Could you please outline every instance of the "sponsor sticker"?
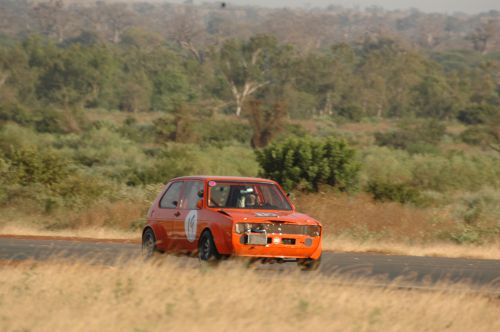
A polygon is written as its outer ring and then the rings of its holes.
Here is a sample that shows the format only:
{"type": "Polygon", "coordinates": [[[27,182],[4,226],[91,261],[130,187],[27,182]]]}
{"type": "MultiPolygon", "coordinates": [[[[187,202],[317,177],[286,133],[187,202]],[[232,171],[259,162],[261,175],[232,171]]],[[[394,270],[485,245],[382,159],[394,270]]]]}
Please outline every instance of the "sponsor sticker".
{"type": "Polygon", "coordinates": [[[255,212],[256,217],[278,217],[278,215],[274,213],[261,212],[257,212],[256,214],[255,212]]]}
{"type": "Polygon", "coordinates": [[[188,241],[190,242],[194,242],[196,238],[197,224],[197,217],[198,211],[196,210],[191,210],[186,217],[184,223],[185,233],[188,241]]]}

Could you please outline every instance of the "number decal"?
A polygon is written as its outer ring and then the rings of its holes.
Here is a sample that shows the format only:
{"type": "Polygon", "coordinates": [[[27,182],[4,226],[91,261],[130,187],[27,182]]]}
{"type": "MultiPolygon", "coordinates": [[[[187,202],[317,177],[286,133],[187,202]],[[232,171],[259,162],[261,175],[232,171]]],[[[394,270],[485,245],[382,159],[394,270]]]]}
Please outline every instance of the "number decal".
{"type": "Polygon", "coordinates": [[[197,224],[197,217],[198,211],[196,210],[191,210],[186,217],[184,222],[184,226],[187,239],[190,242],[194,242],[196,238],[197,224]]]}

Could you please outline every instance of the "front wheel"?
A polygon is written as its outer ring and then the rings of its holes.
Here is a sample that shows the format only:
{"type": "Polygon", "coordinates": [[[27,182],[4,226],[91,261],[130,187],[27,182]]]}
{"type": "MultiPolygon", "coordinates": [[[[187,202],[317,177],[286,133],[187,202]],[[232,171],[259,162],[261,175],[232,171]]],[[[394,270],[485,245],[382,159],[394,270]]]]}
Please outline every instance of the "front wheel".
{"type": "Polygon", "coordinates": [[[198,254],[201,261],[215,261],[219,260],[221,256],[218,252],[215,245],[213,238],[213,237],[210,231],[205,231],[200,238],[199,245],[199,250],[198,254]]]}
{"type": "Polygon", "coordinates": [[[297,263],[299,267],[302,271],[314,271],[318,269],[320,265],[321,261],[321,257],[319,257],[319,258],[315,260],[310,258],[305,259],[301,259],[297,261],[297,263]]]}

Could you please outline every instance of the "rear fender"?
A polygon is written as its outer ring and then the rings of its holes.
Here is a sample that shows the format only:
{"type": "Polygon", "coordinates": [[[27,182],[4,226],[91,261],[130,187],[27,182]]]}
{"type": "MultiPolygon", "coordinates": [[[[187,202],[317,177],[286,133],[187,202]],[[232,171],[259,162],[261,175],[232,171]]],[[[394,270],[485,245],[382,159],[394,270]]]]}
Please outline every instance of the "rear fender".
{"type": "Polygon", "coordinates": [[[167,236],[163,228],[158,224],[148,224],[144,229],[142,235],[144,235],[144,233],[148,228],[153,230],[154,236],[155,234],[156,244],[157,248],[162,251],[166,251],[167,247],[167,241],[166,243],[167,236]]]}

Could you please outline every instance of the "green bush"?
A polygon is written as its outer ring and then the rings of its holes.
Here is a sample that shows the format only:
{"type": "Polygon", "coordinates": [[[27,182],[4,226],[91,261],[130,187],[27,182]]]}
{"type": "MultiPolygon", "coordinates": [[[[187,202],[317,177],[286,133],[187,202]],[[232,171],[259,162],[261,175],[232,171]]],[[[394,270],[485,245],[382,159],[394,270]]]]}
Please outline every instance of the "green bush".
{"type": "Polygon", "coordinates": [[[463,131],[460,135],[461,140],[465,143],[471,145],[487,147],[491,137],[487,127],[482,125],[475,125],[477,126],[472,126],[463,131]]]}
{"type": "Polygon", "coordinates": [[[3,202],[7,197],[7,193],[6,186],[8,177],[8,173],[9,165],[7,161],[3,159],[0,154],[0,202],[3,202]]]}
{"type": "Polygon", "coordinates": [[[18,204],[24,206],[37,206],[39,210],[49,213],[59,207],[84,208],[103,196],[111,196],[107,181],[94,175],[85,174],[74,165],[64,154],[51,148],[20,147],[12,150],[0,159],[0,186],[0,202],[5,203],[18,204]]]}
{"type": "Polygon", "coordinates": [[[436,146],[442,139],[445,134],[446,128],[444,124],[435,120],[428,120],[424,121],[416,121],[415,123],[405,122],[401,123],[398,130],[385,133],[375,133],[375,139],[378,146],[386,146],[398,149],[402,149],[414,154],[421,153],[434,153],[438,152],[436,146]]]}
{"type": "Polygon", "coordinates": [[[174,177],[198,174],[237,176],[256,176],[258,172],[258,167],[253,150],[248,147],[242,146],[226,146],[220,148],[216,146],[201,146],[189,144],[170,143],[147,152],[149,160],[141,165],[134,168],[127,181],[127,185],[138,185],[158,183],[164,183],[174,177]]]}
{"type": "Polygon", "coordinates": [[[63,149],[68,151],[72,156],[76,163],[84,167],[88,167],[91,173],[109,178],[125,183],[130,181],[136,169],[145,167],[149,161],[142,148],[138,145],[120,135],[112,126],[102,125],[100,128],[92,129],[80,135],[66,135],[60,139],[59,143],[63,149]]]}
{"type": "MultiPolygon", "coordinates": [[[[156,137],[155,129],[156,131],[155,125],[148,123],[142,124],[137,122],[135,118],[131,117],[127,117],[118,131],[122,136],[133,141],[137,143],[154,143],[156,137]]],[[[155,124],[160,121],[156,120],[155,124]]]]}
{"type": "Polygon", "coordinates": [[[420,197],[420,193],[414,188],[407,184],[387,183],[373,181],[368,183],[366,191],[372,194],[375,200],[384,201],[395,201],[401,203],[417,203],[420,197]]]}
{"type": "Polygon", "coordinates": [[[463,190],[475,191],[485,186],[500,188],[500,168],[498,167],[500,160],[497,156],[481,153],[473,154],[450,152],[445,155],[423,154],[411,154],[407,151],[395,150],[383,147],[371,147],[363,150],[362,161],[363,168],[361,174],[362,183],[366,186],[371,182],[390,184],[396,185],[405,184],[419,191],[429,190],[443,193],[463,190]]]}
{"type": "Polygon", "coordinates": [[[33,148],[23,148],[13,150],[8,156],[10,166],[8,170],[12,181],[21,185],[26,186],[37,183],[49,187],[57,184],[63,181],[69,174],[70,170],[68,161],[58,153],[52,150],[40,151],[33,148]]]}
{"type": "Polygon", "coordinates": [[[39,134],[29,127],[23,127],[11,122],[0,127],[0,150],[5,154],[7,154],[14,149],[23,148],[35,148],[33,147],[45,148],[52,145],[55,141],[55,137],[49,134],[39,134]]]}
{"type": "Polygon", "coordinates": [[[481,230],[476,227],[465,225],[458,230],[447,234],[447,237],[458,244],[480,244],[484,242],[481,232],[481,230]]]}
{"type": "Polygon", "coordinates": [[[350,105],[347,105],[340,107],[336,109],[338,116],[357,122],[361,121],[362,118],[364,114],[363,112],[363,108],[358,105],[354,104],[350,105]]]}
{"type": "MultiPolygon", "coordinates": [[[[68,176],[65,180],[52,188],[55,199],[60,198],[60,201],[56,201],[53,205],[57,208],[59,205],[72,208],[84,208],[88,206],[102,198],[112,199],[115,195],[116,188],[117,186],[108,180],[94,175],[85,174],[82,172],[78,172],[68,176]]],[[[47,203],[45,208],[47,211],[47,203]]]]}
{"type": "Polygon", "coordinates": [[[252,129],[246,122],[240,121],[233,121],[222,119],[208,119],[202,122],[200,121],[194,129],[199,133],[199,138],[203,143],[207,143],[221,148],[229,144],[227,143],[248,144],[252,136],[252,129]]]}
{"type": "Polygon", "coordinates": [[[3,100],[3,96],[0,93],[0,97],[2,100],[0,100],[0,123],[8,121],[12,121],[19,124],[24,125],[30,125],[34,121],[32,112],[25,106],[20,103],[16,101],[11,102],[3,100]]]}
{"type": "Polygon", "coordinates": [[[473,105],[466,109],[460,111],[457,116],[457,119],[461,122],[468,125],[472,125],[483,124],[487,123],[490,118],[496,113],[496,107],[492,105],[473,105]]]}
{"type": "Polygon", "coordinates": [[[355,157],[355,151],[347,145],[345,141],[332,138],[322,140],[307,138],[285,140],[280,143],[275,143],[261,150],[256,151],[258,161],[262,169],[261,175],[275,180],[282,184],[286,190],[299,189],[310,191],[318,191],[319,185],[324,184],[333,186],[342,191],[349,191],[357,189],[360,166],[355,157]]]}
{"type": "Polygon", "coordinates": [[[34,125],[36,130],[40,132],[55,133],[59,134],[75,132],[79,132],[86,127],[88,127],[88,122],[82,110],[75,109],[69,110],[63,110],[51,108],[44,108],[36,110],[35,114],[35,120],[34,125]]]}
{"type": "Polygon", "coordinates": [[[455,219],[463,221],[466,225],[476,226],[481,223],[496,224],[500,227],[500,193],[497,189],[485,187],[478,191],[474,192],[461,192],[453,196],[451,209],[455,219]]]}

